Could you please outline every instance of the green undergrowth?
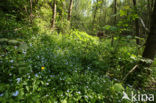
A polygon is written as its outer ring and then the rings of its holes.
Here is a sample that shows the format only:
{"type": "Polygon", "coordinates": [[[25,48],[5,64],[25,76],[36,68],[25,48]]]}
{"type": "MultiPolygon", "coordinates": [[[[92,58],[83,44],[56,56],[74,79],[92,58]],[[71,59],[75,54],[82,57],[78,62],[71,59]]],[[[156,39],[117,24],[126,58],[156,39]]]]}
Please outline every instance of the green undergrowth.
{"type": "MultiPolygon", "coordinates": [[[[137,15],[127,8],[127,10],[120,10],[120,14],[122,21],[117,22],[117,27],[109,25],[90,25],[92,19],[88,19],[88,17],[82,18],[73,15],[70,23],[66,18],[67,16],[66,10],[63,5],[66,0],[57,0],[57,12],[55,26],[55,30],[51,31],[52,9],[47,1],[41,0],[4,0],[0,5],[0,57],[0,103],[136,103],[131,100],[132,93],[136,94],[145,93],[145,94],[149,93],[156,94],[154,90],[156,78],[156,69],[155,71],[156,61],[153,64],[151,70],[151,77],[149,78],[146,72],[138,73],[140,75],[134,75],[135,80],[129,77],[126,83],[123,79],[130,70],[141,60],[146,61],[142,59],[141,55],[144,48],[142,46],[136,45],[136,38],[138,38],[142,44],[145,42],[144,39],[139,38],[130,34],[135,34],[133,30],[133,22],[131,22],[137,18],[137,15]],[[101,30],[105,32],[105,38],[100,39],[95,36],[91,36],[84,32],[78,31],[83,30],[93,35],[94,35],[101,30]],[[131,83],[139,80],[146,81],[144,85],[141,81],[137,84],[143,84],[144,89],[135,89],[131,83]],[[114,35],[114,44],[112,47],[110,35],[114,35]],[[126,93],[130,99],[122,98],[126,93]],[[30,6],[31,1],[36,2],[32,4],[32,9],[30,6]],[[70,30],[75,28],[80,29],[78,30],[70,30]]],[[[106,24],[108,22],[100,22],[106,24]]],[[[142,103],[148,103],[147,101],[142,103]]],[[[54,0],[49,0],[50,2],[54,0]]]]}
{"type": "MultiPolygon", "coordinates": [[[[138,59],[138,57],[134,51],[136,48],[131,45],[131,43],[127,43],[118,49],[116,49],[110,45],[110,39],[104,40],[100,40],[96,37],[89,36],[88,34],[76,30],[69,33],[71,34],[59,34],[55,32],[51,34],[46,34],[42,33],[38,35],[32,37],[32,38],[25,42],[18,40],[12,41],[4,39],[0,41],[6,42],[1,50],[4,53],[0,55],[1,70],[0,73],[1,82],[0,87],[0,102],[7,103],[5,102],[16,103],[42,103],[76,103],[80,102],[82,103],[86,102],[93,103],[132,103],[131,100],[122,99],[123,93],[124,92],[131,96],[131,92],[138,92],[130,86],[123,84],[121,80],[130,69],[134,66],[138,59]],[[8,43],[13,44],[4,48],[8,43]]],[[[121,42],[126,42],[127,39],[124,38],[119,42],[119,38],[116,38],[116,44],[121,42]]]]}

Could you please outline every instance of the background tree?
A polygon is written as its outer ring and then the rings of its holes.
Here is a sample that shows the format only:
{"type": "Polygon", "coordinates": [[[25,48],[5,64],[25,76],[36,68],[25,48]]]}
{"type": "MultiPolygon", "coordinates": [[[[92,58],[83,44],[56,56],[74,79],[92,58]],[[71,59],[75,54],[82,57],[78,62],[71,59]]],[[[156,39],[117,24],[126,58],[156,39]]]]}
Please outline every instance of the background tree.
{"type": "MultiPolygon", "coordinates": [[[[136,32],[135,33],[137,37],[140,37],[139,26],[139,19],[137,17],[135,20],[135,27],[136,31],[135,29],[136,32]]],[[[137,12],[137,4],[136,0],[133,0],[133,2],[136,14],[137,14],[138,10],[137,12]]],[[[139,44],[139,40],[140,39],[136,38],[136,43],[139,44]]]]}
{"type": "MultiPolygon", "coordinates": [[[[114,19],[114,27],[116,25],[117,17],[116,13],[117,15],[117,0],[114,0],[114,16],[115,14],[114,19]]],[[[114,36],[112,35],[111,45],[113,46],[114,42],[114,36]]]]}
{"type": "Polygon", "coordinates": [[[93,21],[92,21],[94,26],[95,22],[95,21],[97,14],[98,6],[99,0],[94,1],[96,2],[95,5],[95,9],[93,13],[93,21]]]}
{"type": "Polygon", "coordinates": [[[53,13],[52,17],[51,28],[54,29],[55,28],[55,24],[56,14],[57,11],[55,10],[57,9],[56,6],[56,0],[53,0],[53,13]]]}
{"type": "Polygon", "coordinates": [[[146,58],[153,60],[154,60],[154,59],[156,52],[156,18],[155,20],[156,16],[156,1],[154,5],[154,10],[151,17],[151,26],[149,35],[147,39],[145,48],[143,53],[143,57],[146,58]]]}
{"type": "Polygon", "coordinates": [[[70,0],[70,3],[68,13],[68,20],[70,21],[72,13],[73,1],[74,0],[70,0]]]}
{"type": "Polygon", "coordinates": [[[33,11],[32,9],[33,7],[33,2],[34,1],[30,0],[30,21],[32,24],[33,16],[32,10],[33,11]]]}

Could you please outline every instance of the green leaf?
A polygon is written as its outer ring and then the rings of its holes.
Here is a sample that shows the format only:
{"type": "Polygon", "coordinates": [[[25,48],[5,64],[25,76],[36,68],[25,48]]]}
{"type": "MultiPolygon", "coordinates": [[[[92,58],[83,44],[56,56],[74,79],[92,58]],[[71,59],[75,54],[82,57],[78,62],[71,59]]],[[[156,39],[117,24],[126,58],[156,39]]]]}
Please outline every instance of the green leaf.
{"type": "Polygon", "coordinates": [[[67,103],[67,100],[65,99],[60,103],[67,103]]]}
{"type": "Polygon", "coordinates": [[[112,27],[110,25],[106,25],[105,24],[104,29],[108,30],[112,27]]]}
{"type": "Polygon", "coordinates": [[[127,14],[127,12],[123,10],[120,10],[120,16],[126,16],[127,14]]]}
{"type": "Polygon", "coordinates": [[[114,91],[116,91],[120,92],[124,90],[124,88],[121,83],[115,83],[114,87],[113,85],[114,91]]]}

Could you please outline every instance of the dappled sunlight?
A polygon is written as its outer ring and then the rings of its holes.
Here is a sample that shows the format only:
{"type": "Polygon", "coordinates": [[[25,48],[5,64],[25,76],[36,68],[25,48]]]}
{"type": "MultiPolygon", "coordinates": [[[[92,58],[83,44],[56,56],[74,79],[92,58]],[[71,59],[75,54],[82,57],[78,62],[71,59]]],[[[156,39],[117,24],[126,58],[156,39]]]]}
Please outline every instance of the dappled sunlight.
{"type": "Polygon", "coordinates": [[[156,61],[154,61],[156,44],[155,37],[155,22],[156,2],[145,0],[138,1],[136,0],[21,0],[4,0],[0,2],[0,80],[0,103],[138,103],[142,102],[146,103],[150,102],[154,102],[156,79],[156,61]]]}

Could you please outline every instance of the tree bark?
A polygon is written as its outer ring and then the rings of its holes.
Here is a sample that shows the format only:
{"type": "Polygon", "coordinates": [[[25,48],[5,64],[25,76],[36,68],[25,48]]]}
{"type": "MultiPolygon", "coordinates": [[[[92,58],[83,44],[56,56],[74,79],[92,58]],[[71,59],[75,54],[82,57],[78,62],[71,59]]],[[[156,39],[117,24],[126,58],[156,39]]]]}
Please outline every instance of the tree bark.
{"type": "Polygon", "coordinates": [[[73,1],[74,0],[70,0],[70,3],[68,13],[68,21],[70,21],[72,13],[73,1]]]}
{"type": "Polygon", "coordinates": [[[151,21],[150,25],[151,23],[150,32],[147,39],[145,48],[143,53],[143,57],[146,58],[153,60],[154,60],[154,59],[156,52],[156,1],[154,5],[154,10],[152,14],[151,21]]]}
{"type": "MultiPolygon", "coordinates": [[[[139,27],[139,19],[137,17],[135,20],[135,23],[136,35],[138,37],[140,36],[139,27]]],[[[137,14],[137,5],[136,0],[133,0],[133,4],[136,11],[137,14]]],[[[136,39],[136,44],[140,44],[140,42],[138,38],[137,37],[136,39]]]]}
{"type": "Polygon", "coordinates": [[[54,0],[53,3],[53,13],[52,17],[51,28],[54,29],[55,28],[55,24],[56,14],[56,0],[54,0]]]}
{"type": "Polygon", "coordinates": [[[148,8],[148,21],[147,19],[148,23],[147,24],[149,29],[150,25],[150,21],[151,15],[151,7],[150,0],[146,1],[148,2],[147,8],[148,6],[147,10],[148,8]]]}

